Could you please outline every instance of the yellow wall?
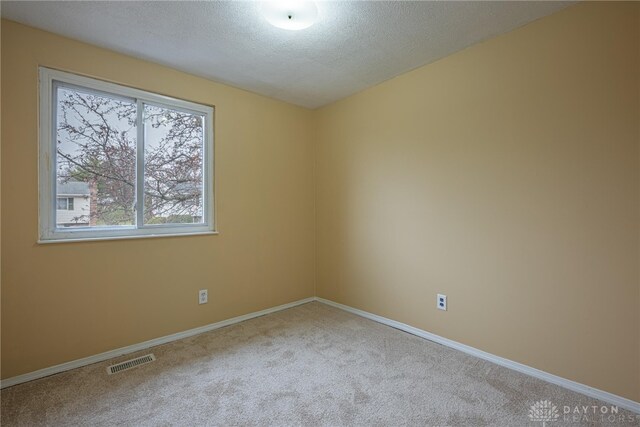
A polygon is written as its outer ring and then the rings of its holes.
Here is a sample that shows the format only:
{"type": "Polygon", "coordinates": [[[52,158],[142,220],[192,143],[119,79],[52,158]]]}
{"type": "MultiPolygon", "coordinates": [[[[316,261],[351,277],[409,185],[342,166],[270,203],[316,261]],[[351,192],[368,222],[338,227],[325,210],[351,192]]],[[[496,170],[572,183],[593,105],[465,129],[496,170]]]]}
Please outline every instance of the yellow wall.
{"type": "Polygon", "coordinates": [[[317,111],[305,110],[129,57],[6,21],[2,21],[2,374],[4,378],[313,295],[315,278],[318,296],[383,315],[484,350],[576,381],[640,401],[640,44],[640,4],[584,3],[406,74],[317,111]],[[85,74],[173,96],[216,105],[217,213],[221,235],[37,246],[37,64],[85,74]],[[449,295],[449,312],[435,310],[436,292],[449,295]],[[197,306],[197,289],[209,288],[210,304],[197,306]]]}
{"type": "Polygon", "coordinates": [[[10,22],[2,21],[2,251],[2,379],[12,376],[307,297],[314,293],[314,223],[312,121],[310,111],[163,67],[10,22]],[[37,209],[37,127],[38,65],[76,72],[188,100],[215,105],[216,200],[219,235],[98,242],[37,245],[38,226],[37,209]],[[209,289],[209,304],[197,305],[197,290],[209,289]]]}
{"type": "Polygon", "coordinates": [[[640,402],[639,152],[640,132],[640,3],[584,3],[401,76],[317,111],[317,295],[406,323],[489,352],[640,402]],[[449,312],[434,308],[438,291],[449,296],[449,312]]]}

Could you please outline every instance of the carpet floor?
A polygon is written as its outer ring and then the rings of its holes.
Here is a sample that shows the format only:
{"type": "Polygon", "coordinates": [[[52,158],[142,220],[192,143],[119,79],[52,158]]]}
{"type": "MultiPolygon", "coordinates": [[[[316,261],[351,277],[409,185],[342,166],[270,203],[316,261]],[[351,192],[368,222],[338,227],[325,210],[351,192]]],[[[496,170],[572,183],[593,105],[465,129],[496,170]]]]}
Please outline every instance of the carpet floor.
{"type": "Polygon", "coordinates": [[[640,417],[621,408],[614,418],[591,413],[564,415],[564,407],[610,405],[562,388],[320,303],[310,303],[129,355],[4,389],[0,392],[2,426],[90,426],[123,425],[148,426],[166,425],[187,426],[215,425],[220,426],[361,426],[440,425],[543,426],[542,422],[533,421],[528,417],[531,406],[541,400],[548,400],[558,407],[559,418],[546,423],[547,427],[565,425],[639,425],[640,417]],[[106,366],[151,352],[158,358],[155,362],[113,375],[107,375],[106,366]]]}

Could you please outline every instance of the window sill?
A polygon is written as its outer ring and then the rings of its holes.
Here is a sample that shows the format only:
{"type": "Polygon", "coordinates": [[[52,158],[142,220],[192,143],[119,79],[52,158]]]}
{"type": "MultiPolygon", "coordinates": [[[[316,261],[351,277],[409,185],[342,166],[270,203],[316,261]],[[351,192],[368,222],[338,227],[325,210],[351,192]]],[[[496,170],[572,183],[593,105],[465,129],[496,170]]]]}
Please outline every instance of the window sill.
{"type": "Polygon", "coordinates": [[[195,236],[214,235],[218,235],[219,231],[206,231],[204,232],[178,233],[164,234],[131,235],[125,236],[92,237],[55,239],[39,240],[38,239],[37,244],[50,244],[69,243],[92,242],[100,241],[123,240],[137,239],[160,238],[167,238],[195,236]]]}

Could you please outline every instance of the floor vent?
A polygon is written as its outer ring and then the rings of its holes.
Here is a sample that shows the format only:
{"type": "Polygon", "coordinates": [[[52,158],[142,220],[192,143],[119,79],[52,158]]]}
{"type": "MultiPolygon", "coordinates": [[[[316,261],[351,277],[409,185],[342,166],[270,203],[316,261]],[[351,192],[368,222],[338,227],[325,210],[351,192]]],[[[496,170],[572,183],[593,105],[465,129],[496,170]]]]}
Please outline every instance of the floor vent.
{"type": "Polygon", "coordinates": [[[109,375],[133,368],[137,366],[155,361],[155,356],[152,354],[147,354],[149,355],[142,356],[113,365],[112,365],[107,368],[107,372],[109,375]]]}

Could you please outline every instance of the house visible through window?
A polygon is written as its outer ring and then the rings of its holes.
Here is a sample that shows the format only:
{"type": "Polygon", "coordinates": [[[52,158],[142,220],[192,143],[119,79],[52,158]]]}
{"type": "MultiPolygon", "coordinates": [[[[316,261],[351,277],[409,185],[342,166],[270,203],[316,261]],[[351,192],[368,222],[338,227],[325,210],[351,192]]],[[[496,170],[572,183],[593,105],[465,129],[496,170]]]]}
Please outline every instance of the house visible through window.
{"type": "Polygon", "coordinates": [[[78,227],[91,225],[90,216],[91,196],[89,184],[83,182],[69,181],[69,182],[57,184],[57,199],[56,226],[61,227],[78,227]]]}
{"type": "Polygon", "coordinates": [[[209,232],[213,231],[213,108],[57,71],[41,68],[41,108],[42,138],[40,147],[42,184],[40,206],[41,240],[81,239],[209,232]]]}

